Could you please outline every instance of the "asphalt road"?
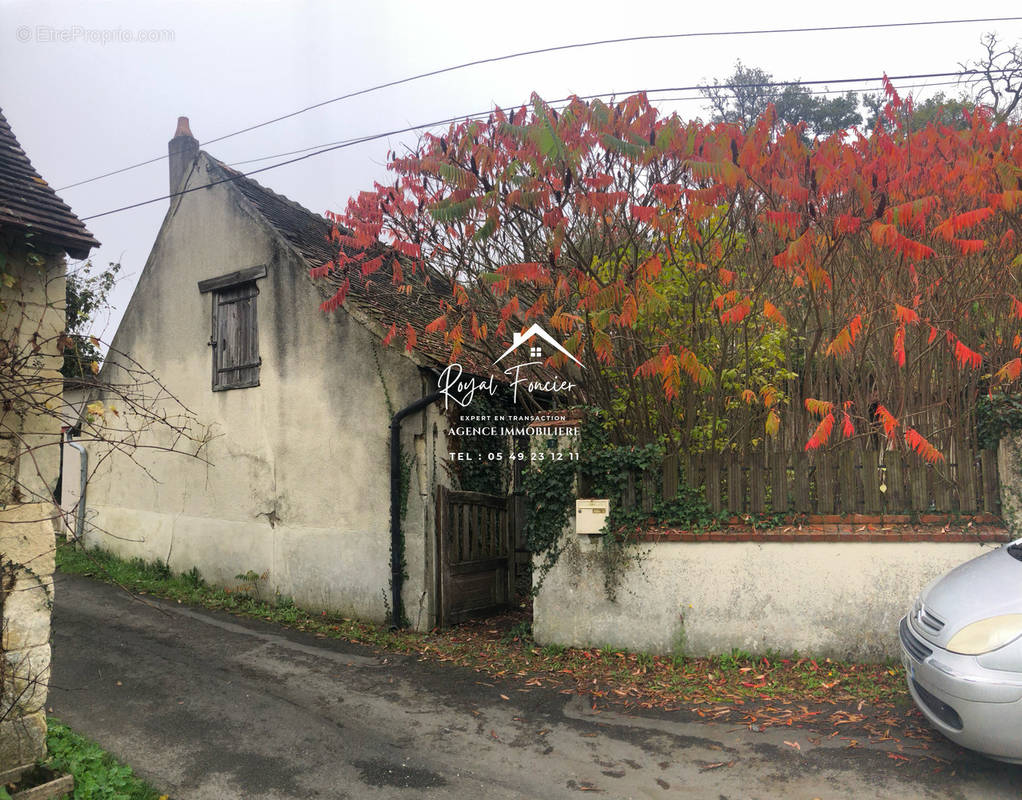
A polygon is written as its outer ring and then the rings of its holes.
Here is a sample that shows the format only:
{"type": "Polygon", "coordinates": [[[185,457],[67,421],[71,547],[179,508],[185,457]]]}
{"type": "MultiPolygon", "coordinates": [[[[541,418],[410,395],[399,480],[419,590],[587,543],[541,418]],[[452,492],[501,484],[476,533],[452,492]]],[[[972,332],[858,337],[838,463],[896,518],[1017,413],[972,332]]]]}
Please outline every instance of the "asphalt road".
{"type": "Polygon", "coordinates": [[[53,714],[102,745],[176,800],[280,800],[284,798],[488,798],[576,798],[585,791],[609,798],[706,798],[724,800],[824,798],[1018,798],[1022,792],[1022,767],[999,765],[942,743],[930,753],[952,761],[936,773],[931,759],[890,759],[886,742],[849,749],[844,742],[789,728],[754,732],[742,726],[686,721],[676,714],[633,716],[611,706],[595,709],[584,698],[516,683],[498,683],[471,670],[378,654],[365,648],[175,604],[134,599],[117,588],[73,576],[58,576],[53,624],[54,666],[49,704],[53,714]]]}

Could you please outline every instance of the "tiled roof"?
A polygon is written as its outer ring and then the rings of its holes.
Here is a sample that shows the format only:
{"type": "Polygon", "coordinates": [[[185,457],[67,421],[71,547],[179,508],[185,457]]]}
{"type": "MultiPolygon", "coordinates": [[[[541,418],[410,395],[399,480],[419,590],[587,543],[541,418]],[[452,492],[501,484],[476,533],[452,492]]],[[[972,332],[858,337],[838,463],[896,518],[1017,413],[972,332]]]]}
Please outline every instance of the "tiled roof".
{"type": "Polygon", "coordinates": [[[41,242],[58,245],[74,258],[86,258],[90,249],[100,245],[68,206],[40,176],[19,144],[8,122],[0,109],[0,229],[13,229],[35,234],[41,242]]]}
{"type": "MultiPolygon", "coordinates": [[[[440,315],[440,301],[451,296],[450,284],[438,276],[415,278],[418,288],[409,295],[400,292],[393,282],[391,269],[386,266],[366,278],[358,268],[349,268],[346,275],[351,286],[344,305],[352,304],[386,330],[396,325],[399,346],[403,346],[403,335],[406,324],[411,323],[418,335],[414,350],[434,366],[443,367],[449,362],[450,352],[442,333],[423,334],[423,328],[440,315]]],[[[310,267],[321,266],[333,260],[338,246],[330,241],[332,223],[325,218],[272,191],[224,164],[210,158],[226,175],[235,178],[233,182],[252,205],[301,255],[310,267]]],[[[332,297],[343,277],[335,275],[328,279],[315,280],[324,299],[332,297]]],[[[488,367],[488,363],[473,364],[472,354],[464,353],[458,359],[467,369],[488,367]]],[[[366,259],[380,254],[375,251],[366,253],[366,259]]],[[[413,281],[406,271],[406,280],[413,281]]]]}

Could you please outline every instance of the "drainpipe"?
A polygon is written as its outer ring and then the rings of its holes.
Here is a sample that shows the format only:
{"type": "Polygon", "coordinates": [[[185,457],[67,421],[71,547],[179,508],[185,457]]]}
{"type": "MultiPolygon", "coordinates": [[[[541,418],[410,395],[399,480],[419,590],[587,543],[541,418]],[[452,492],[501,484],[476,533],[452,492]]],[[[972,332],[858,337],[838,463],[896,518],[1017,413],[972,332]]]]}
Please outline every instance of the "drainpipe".
{"type": "Polygon", "coordinates": [[[78,508],[76,516],[75,535],[75,542],[81,545],[84,532],[86,508],[86,496],[88,469],[88,453],[83,447],[72,440],[70,430],[66,435],[66,441],[68,445],[80,453],[80,482],[78,508]]]}
{"type": "Polygon", "coordinates": [[[403,617],[402,595],[403,574],[401,561],[402,545],[401,520],[401,464],[400,441],[401,422],[406,417],[423,410],[442,396],[440,392],[434,392],[414,402],[397,412],[392,418],[390,426],[390,494],[391,540],[392,604],[392,629],[400,628],[403,617]]]}

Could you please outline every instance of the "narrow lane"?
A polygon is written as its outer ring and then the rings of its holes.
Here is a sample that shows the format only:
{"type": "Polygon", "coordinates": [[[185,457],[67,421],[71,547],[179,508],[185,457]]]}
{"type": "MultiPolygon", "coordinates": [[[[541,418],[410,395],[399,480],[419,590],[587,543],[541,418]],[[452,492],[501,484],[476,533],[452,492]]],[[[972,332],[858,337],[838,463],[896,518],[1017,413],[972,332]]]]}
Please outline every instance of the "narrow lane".
{"type": "Polygon", "coordinates": [[[954,777],[933,774],[933,762],[918,761],[898,767],[881,744],[849,750],[835,739],[814,745],[795,728],[754,733],[742,727],[680,722],[668,715],[636,717],[611,708],[596,710],[577,696],[495,681],[471,670],[379,654],[362,647],[168,602],[134,599],[117,588],[75,576],[58,575],[54,616],[54,669],[49,703],[53,714],[104,746],[177,800],[281,800],[285,798],[576,798],[584,791],[611,798],[936,798],[1017,798],[1022,792],[1022,768],[999,765],[948,747],[940,755],[957,759],[954,777]]]}

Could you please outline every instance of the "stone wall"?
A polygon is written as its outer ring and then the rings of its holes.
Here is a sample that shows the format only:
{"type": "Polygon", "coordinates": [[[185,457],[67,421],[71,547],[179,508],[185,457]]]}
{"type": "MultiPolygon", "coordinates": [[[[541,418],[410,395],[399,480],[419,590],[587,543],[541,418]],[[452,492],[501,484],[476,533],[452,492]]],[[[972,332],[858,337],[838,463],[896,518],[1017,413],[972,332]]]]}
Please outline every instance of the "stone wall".
{"type": "Polygon", "coordinates": [[[55,510],[53,504],[18,504],[0,510],[0,654],[0,772],[30,763],[45,755],[46,718],[45,703],[50,671],[50,619],[53,591],[55,510]]]}
{"type": "Polygon", "coordinates": [[[998,449],[998,468],[1000,484],[1001,515],[1005,523],[1011,530],[1021,532],[1015,535],[1022,535],[1022,433],[1015,432],[1005,434],[1000,441],[998,449]]]}
{"type": "Polygon", "coordinates": [[[50,617],[57,509],[52,500],[59,472],[62,392],[61,357],[57,341],[65,326],[65,259],[62,251],[45,252],[38,240],[27,247],[20,234],[0,234],[0,251],[5,257],[4,271],[14,279],[0,285],[0,350],[6,401],[0,409],[0,772],[31,763],[45,755],[45,704],[50,665],[50,617]]]}
{"type": "Polygon", "coordinates": [[[61,367],[62,357],[58,349],[58,339],[65,326],[65,260],[62,253],[44,253],[37,247],[28,252],[23,245],[0,240],[0,251],[6,260],[4,271],[15,279],[12,285],[0,284],[0,366],[3,373],[5,402],[0,409],[0,504],[49,502],[52,498],[59,472],[62,389],[61,367]]]}
{"type": "Polygon", "coordinates": [[[757,655],[770,651],[872,661],[898,657],[898,622],[927,582],[1011,538],[1008,530],[986,519],[922,524],[847,521],[766,530],[732,529],[714,532],[662,531],[628,547],[633,560],[613,567],[618,584],[613,600],[608,597],[602,537],[565,532],[565,546],[557,564],[544,578],[534,604],[534,633],[537,643],[570,646],[611,646],[639,651],[703,656],[726,653],[737,648],[757,655]]]}

